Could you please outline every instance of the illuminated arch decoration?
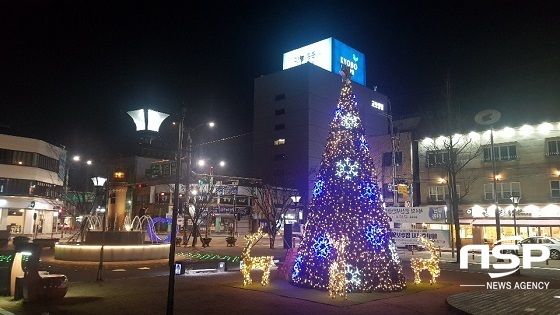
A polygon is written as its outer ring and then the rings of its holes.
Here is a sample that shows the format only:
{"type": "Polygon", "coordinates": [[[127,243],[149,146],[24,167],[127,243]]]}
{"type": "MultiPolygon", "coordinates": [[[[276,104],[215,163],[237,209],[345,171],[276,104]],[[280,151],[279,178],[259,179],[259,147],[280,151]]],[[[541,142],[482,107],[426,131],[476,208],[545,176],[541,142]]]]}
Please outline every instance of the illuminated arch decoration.
{"type": "Polygon", "coordinates": [[[374,223],[370,224],[366,227],[365,234],[367,241],[370,243],[377,249],[381,248],[385,243],[387,240],[386,231],[385,229],[380,227],[375,221],[374,223]]]}
{"type": "Polygon", "coordinates": [[[369,148],[366,140],[364,136],[365,135],[361,135],[359,140],[360,142],[360,146],[364,151],[369,152],[369,148]]]}
{"type": "Polygon", "coordinates": [[[341,125],[347,129],[350,129],[355,128],[359,126],[359,117],[349,113],[347,114],[341,118],[341,125]]]}
{"type": "Polygon", "coordinates": [[[377,189],[378,189],[376,184],[369,181],[365,181],[358,185],[358,186],[360,193],[360,197],[366,200],[370,203],[375,203],[377,200],[377,189]]]}
{"type": "Polygon", "coordinates": [[[358,175],[359,164],[355,161],[351,161],[347,156],[344,160],[339,160],[341,161],[336,162],[336,176],[341,177],[342,177],[347,180],[351,180],[354,177],[358,175]]]}
{"type": "MultiPolygon", "coordinates": [[[[172,234],[168,234],[164,239],[162,239],[155,233],[155,224],[158,223],[162,223],[171,224],[173,219],[169,218],[156,217],[151,220],[151,224],[148,224],[147,229],[148,234],[152,242],[161,242],[166,243],[164,242],[169,242],[172,234]]],[[[177,229],[178,231],[178,226],[177,229]]]]}
{"type": "Polygon", "coordinates": [[[314,197],[317,197],[322,194],[324,185],[324,181],[321,179],[316,182],[313,192],[314,197]]]}
{"type": "Polygon", "coordinates": [[[316,256],[322,258],[328,258],[331,252],[332,246],[329,241],[328,237],[327,237],[323,234],[316,237],[313,247],[316,256]]]}

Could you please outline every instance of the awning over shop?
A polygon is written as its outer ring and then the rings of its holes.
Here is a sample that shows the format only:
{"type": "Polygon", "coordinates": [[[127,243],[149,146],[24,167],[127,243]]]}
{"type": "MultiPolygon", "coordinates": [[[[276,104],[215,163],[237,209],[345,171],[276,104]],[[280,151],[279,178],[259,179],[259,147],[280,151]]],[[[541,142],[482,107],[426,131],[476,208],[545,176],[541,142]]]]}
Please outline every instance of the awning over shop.
{"type": "MultiPolygon", "coordinates": [[[[533,227],[538,226],[551,226],[553,227],[560,226],[560,219],[519,219],[515,221],[517,226],[529,226],[533,227]]],[[[492,218],[493,219],[460,219],[460,224],[471,224],[479,226],[496,226],[496,220],[492,218]]],[[[500,226],[514,226],[514,220],[512,219],[500,219],[500,226]]]]}

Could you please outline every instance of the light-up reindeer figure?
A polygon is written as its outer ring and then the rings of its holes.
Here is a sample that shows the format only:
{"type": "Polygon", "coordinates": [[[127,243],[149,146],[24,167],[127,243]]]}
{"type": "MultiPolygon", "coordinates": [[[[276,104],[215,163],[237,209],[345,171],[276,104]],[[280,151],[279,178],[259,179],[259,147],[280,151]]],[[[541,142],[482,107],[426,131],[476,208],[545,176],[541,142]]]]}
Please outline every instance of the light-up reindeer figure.
{"type": "Polygon", "coordinates": [[[337,295],[347,300],[346,266],[346,263],[344,258],[345,254],[345,249],[349,242],[348,238],[344,234],[339,240],[333,240],[329,238],[333,244],[334,248],[336,249],[337,255],[336,259],[332,261],[329,267],[329,282],[328,284],[329,296],[334,299],[337,295]]]}
{"type": "Polygon", "coordinates": [[[263,274],[261,283],[263,286],[269,284],[269,279],[270,269],[273,265],[273,256],[269,256],[251,257],[250,253],[251,249],[266,233],[262,232],[262,228],[259,228],[257,232],[250,235],[245,235],[245,239],[247,243],[246,247],[242,250],[242,266],[241,271],[243,275],[244,279],[244,286],[252,283],[251,275],[250,274],[253,269],[263,269],[263,274]]]}
{"type": "Polygon", "coordinates": [[[428,270],[431,276],[430,285],[436,283],[436,278],[440,276],[439,258],[436,251],[433,241],[429,240],[422,236],[417,239],[426,245],[431,254],[431,258],[411,258],[411,267],[414,271],[415,277],[414,283],[417,284],[421,283],[420,272],[424,270],[428,270]]]}

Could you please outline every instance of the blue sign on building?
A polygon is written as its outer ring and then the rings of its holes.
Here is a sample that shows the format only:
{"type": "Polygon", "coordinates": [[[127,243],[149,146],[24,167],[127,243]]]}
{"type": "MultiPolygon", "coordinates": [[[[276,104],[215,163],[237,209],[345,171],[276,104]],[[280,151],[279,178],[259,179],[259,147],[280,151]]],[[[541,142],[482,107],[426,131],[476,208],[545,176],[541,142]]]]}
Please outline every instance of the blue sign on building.
{"type": "Polygon", "coordinates": [[[349,66],[348,67],[352,76],[351,75],[351,80],[365,86],[366,85],[365,62],[365,55],[362,53],[335,39],[333,39],[332,58],[332,72],[336,73],[340,71],[343,65],[349,66]]]}

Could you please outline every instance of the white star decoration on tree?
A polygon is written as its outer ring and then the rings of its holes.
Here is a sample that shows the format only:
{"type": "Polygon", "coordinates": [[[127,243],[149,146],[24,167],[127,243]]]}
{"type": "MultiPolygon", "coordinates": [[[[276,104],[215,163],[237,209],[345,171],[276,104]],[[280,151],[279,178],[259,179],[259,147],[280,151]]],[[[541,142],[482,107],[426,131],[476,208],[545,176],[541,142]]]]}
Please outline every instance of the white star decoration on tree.
{"type": "Polygon", "coordinates": [[[336,165],[337,169],[336,172],[336,176],[341,177],[348,180],[352,179],[352,177],[357,176],[359,167],[358,163],[354,161],[350,161],[348,157],[343,160],[337,162],[336,165]]]}
{"type": "Polygon", "coordinates": [[[353,115],[351,114],[347,114],[341,118],[341,125],[347,129],[349,129],[354,128],[358,126],[358,120],[359,120],[358,116],[353,115]]]}

